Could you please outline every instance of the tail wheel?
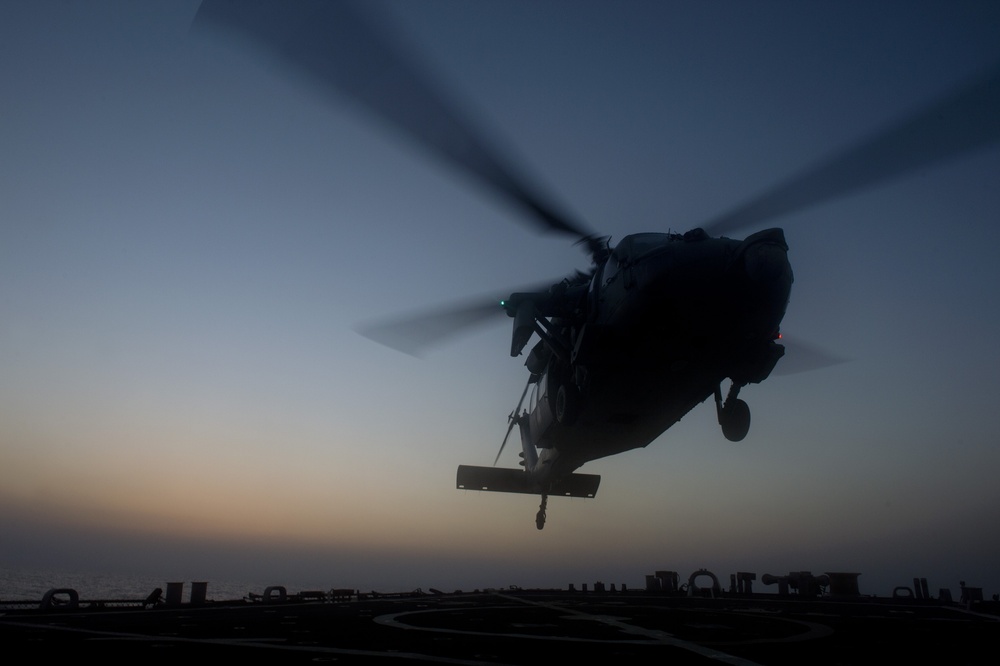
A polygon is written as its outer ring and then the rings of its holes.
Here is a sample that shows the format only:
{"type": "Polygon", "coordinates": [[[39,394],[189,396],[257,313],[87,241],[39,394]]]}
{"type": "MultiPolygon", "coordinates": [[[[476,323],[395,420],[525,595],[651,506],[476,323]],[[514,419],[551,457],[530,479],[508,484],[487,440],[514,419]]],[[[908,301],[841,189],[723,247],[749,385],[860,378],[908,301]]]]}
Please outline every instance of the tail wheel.
{"type": "Polygon", "coordinates": [[[547,498],[547,494],[542,494],[540,507],[536,515],[536,527],[538,530],[542,530],[545,524],[546,518],[547,498]]]}

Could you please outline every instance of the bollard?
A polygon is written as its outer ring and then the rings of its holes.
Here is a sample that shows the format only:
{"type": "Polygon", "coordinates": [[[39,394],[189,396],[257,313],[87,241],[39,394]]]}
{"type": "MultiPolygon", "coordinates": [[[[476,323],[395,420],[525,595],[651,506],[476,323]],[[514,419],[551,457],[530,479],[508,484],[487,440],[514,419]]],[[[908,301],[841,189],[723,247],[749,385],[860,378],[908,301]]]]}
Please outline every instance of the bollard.
{"type": "Polygon", "coordinates": [[[179,605],[182,603],[182,599],[184,586],[184,582],[167,582],[166,604],[173,606],[179,605]]]}

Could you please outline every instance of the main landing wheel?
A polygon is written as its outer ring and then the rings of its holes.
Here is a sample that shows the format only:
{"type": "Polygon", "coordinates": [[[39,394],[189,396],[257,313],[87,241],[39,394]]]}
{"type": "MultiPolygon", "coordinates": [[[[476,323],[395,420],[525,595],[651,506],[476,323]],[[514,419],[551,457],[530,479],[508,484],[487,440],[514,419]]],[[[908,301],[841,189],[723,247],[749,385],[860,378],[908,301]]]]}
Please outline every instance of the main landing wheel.
{"type": "Polygon", "coordinates": [[[571,425],[575,422],[579,409],[579,393],[575,387],[566,383],[561,383],[557,390],[555,404],[555,417],[558,422],[563,425],[571,425]]]}
{"type": "Polygon", "coordinates": [[[720,418],[720,422],[724,436],[730,441],[737,442],[743,440],[748,433],[751,419],[750,410],[747,404],[742,399],[728,400],[721,411],[720,418]]]}

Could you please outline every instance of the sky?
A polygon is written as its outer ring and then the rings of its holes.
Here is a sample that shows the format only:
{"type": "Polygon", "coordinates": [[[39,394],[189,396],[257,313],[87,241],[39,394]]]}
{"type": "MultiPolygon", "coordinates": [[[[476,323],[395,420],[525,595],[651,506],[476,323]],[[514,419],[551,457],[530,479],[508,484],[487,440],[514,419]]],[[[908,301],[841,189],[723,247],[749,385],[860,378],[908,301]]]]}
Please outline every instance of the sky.
{"type": "MultiPolygon", "coordinates": [[[[390,590],[508,585],[559,587],[600,580],[637,586],[654,570],[783,573],[800,570],[859,572],[862,593],[885,595],[919,575],[956,593],[959,580],[1000,593],[999,352],[1000,149],[995,145],[772,222],[784,227],[795,279],[782,333],[850,360],[824,370],[771,378],[742,392],[754,415],[749,436],[738,444],[723,439],[711,403],[700,405],[648,447],[591,463],[581,470],[604,478],[596,499],[551,498],[545,530],[534,529],[537,497],[455,490],[457,464],[491,464],[526,377],[522,359],[509,358],[510,321],[506,318],[414,359],[355,333],[363,323],[557,279],[588,266],[587,256],[562,238],[537,234],[517,211],[420,152],[355,107],[251,52],[189,30],[198,2],[0,2],[0,552],[0,566],[145,573],[167,579],[245,578],[280,584],[390,590]]],[[[378,12],[551,196],[614,242],[630,232],[690,229],[985,71],[1000,60],[1000,4],[993,2],[629,2],[428,0],[379,2],[378,12]]],[[[500,465],[515,466],[517,447],[508,446],[500,465]]]]}

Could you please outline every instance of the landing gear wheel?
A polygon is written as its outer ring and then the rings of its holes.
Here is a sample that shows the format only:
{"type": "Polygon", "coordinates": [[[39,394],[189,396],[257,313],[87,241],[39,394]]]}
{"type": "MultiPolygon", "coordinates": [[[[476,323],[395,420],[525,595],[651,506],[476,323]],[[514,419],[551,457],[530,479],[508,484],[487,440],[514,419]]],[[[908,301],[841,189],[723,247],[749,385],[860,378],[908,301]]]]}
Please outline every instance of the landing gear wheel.
{"type": "Polygon", "coordinates": [[[579,406],[579,395],[577,391],[573,386],[563,383],[558,388],[555,401],[555,417],[558,422],[563,425],[570,425],[575,421],[578,414],[579,406]]]}
{"type": "Polygon", "coordinates": [[[543,494],[541,503],[538,511],[536,515],[536,528],[541,531],[544,527],[546,519],[546,515],[547,495],[543,494]]]}
{"type": "Polygon", "coordinates": [[[741,399],[729,400],[720,412],[720,423],[724,436],[730,441],[737,442],[743,440],[748,433],[751,419],[750,410],[747,404],[741,399]]]}

